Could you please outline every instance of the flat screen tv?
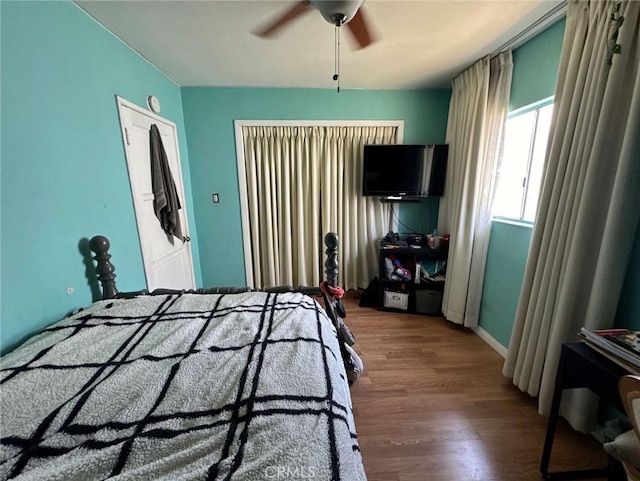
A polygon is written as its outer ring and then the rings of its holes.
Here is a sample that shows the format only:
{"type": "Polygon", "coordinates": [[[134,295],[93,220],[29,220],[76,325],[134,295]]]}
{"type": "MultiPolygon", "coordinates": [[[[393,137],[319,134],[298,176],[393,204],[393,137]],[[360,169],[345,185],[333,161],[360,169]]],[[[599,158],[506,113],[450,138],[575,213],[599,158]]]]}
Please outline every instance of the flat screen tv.
{"type": "Polygon", "coordinates": [[[363,161],[363,187],[362,192],[364,196],[393,197],[413,197],[442,196],[444,192],[448,153],[448,145],[444,144],[430,145],[406,145],[394,144],[392,145],[365,145],[363,161]]]}

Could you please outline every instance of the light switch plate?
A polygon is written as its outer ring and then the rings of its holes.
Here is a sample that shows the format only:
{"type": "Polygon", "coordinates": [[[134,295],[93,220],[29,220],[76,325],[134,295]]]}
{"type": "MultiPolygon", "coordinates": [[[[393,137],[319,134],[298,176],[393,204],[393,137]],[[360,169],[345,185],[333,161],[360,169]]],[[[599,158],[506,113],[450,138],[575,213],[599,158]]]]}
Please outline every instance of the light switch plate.
{"type": "Polygon", "coordinates": [[[212,193],[212,202],[215,203],[219,203],[219,194],[217,193],[212,193]]]}

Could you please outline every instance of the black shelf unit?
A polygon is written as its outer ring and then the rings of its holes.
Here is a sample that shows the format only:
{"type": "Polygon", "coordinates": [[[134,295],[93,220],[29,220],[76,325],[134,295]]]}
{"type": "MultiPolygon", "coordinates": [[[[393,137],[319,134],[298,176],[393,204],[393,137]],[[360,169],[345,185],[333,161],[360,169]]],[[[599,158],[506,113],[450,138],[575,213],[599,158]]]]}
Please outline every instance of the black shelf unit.
{"type": "Polygon", "coordinates": [[[378,275],[379,281],[377,309],[385,311],[432,315],[442,315],[440,308],[445,281],[415,283],[416,264],[431,261],[441,261],[443,266],[447,259],[449,249],[433,249],[426,247],[417,248],[411,247],[379,247],[379,256],[378,275]],[[386,275],[385,260],[388,256],[399,260],[403,267],[407,268],[412,275],[410,280],[389,280],[386,275]],[[385,292],[392,303],[407,304],[406,309],[389,306],[389,302],[385,303],[385,292]]]}

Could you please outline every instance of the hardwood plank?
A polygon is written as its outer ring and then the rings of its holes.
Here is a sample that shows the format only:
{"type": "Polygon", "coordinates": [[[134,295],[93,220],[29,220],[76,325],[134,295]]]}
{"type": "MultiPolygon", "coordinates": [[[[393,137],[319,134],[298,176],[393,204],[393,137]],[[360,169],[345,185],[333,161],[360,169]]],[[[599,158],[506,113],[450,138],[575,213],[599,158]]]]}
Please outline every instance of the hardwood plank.
{"type": "MultiPolygon", "coordinates": [[[[502,373],[503,359],[472,331],[452,324],[442,318],[385,312],[359,307],[357,297],[350,293],[345,298],[347,322],[356,337],[355,350],[363,357],[364,373],[351,387],[354,412],[363,460],[369,481],[449,481],[453,480],[506,481],[539,481],[541,476],[538,470],[547,420],[538,414],[536,400],[518,390],[502,373]]],[[[562,419],[558,427],[551,462],[552,470],[597,468],[606,465],[606,455],[597,441],[591,436],[575,432],[562,419]]]]}

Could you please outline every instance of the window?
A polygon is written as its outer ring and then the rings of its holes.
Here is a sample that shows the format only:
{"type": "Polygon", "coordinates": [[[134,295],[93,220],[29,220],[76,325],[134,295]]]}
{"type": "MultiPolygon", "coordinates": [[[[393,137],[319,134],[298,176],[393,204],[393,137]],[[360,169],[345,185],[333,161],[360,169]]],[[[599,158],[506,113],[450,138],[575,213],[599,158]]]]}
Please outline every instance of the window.
{"type": "Polygon", "coordinates": [[[553,104],[546,101],[544,106],[524,109],[511,113],[507,119],[502,163],[497,175],[493,212],[494,217],[514,219],[527,222],[533,222],[535,218],[542,179],[543,168],[553,109],[553,104]]]}

